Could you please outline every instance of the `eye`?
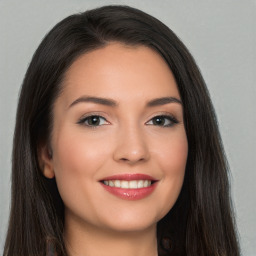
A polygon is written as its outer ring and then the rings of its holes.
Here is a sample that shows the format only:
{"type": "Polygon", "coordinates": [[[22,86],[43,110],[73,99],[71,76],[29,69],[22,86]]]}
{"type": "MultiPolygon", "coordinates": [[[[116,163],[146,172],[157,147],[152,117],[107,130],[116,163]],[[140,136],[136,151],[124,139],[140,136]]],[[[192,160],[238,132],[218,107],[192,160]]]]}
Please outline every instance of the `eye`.
{"type": "Polygon", "coordinates": [[[93,115],[85,117],[78,121],[80,122],[77,123],[92,127],[100,126],[105,125],[110,123],[103,117],[98,115],[93,115]]]}
{"type": "Polygon", "coordinates": [[[146,123],[148,125],[152,125],[164,127],[170,127],[178,123],[178,120],[175,118],[171,116],[165,115],[159,115],[154,117],[146,123]]]}

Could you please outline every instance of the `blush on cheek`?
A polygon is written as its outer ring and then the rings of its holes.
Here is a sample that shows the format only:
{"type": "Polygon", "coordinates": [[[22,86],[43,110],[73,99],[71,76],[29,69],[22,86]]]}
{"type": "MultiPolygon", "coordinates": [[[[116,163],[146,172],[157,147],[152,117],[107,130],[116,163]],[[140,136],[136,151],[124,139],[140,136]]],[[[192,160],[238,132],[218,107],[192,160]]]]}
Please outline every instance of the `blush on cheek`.
{"type": "Polygon", "coordinates": [[[162,151],[161,157],[161,161],[163,170],[168,170],[178,174],[179,172],[183,173],[186,165],[187,159],[188,150],[187,141],[182,140],[172,141],[171,145],[165,147],[165,150],[162,151]]]}

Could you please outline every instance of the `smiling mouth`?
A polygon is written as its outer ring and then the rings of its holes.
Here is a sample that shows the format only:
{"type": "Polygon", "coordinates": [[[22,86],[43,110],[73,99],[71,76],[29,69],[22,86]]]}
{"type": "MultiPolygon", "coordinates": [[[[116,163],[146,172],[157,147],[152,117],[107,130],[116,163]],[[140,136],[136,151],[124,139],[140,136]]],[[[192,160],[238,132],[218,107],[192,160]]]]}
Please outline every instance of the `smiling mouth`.
{"type": "Polygon", "coordinates": [[[127,200],[137,200],[145,198],[149,196],[155,189],[159,180],[158,180],[151,176],[145,174],[141,174],[137,173],[138,174],[121,174],[113,175],[108,177],[104,177],[100,182],[105,190],[119,198],[127,200]]]}
{"type": "Polygon", "coordinates": [[[156,181],[148,180],[113,180],[102,180],[103,184],[108,186],[113,187],[127,189],[134,189],[145,188],[150,186],[156,181]]]}

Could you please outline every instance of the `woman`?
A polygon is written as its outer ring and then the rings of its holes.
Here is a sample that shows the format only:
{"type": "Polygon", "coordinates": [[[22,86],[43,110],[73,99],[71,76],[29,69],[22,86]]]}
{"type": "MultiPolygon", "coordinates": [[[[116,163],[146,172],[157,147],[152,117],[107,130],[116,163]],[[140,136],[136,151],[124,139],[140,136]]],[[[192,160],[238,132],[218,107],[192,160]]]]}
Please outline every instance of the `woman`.
{"type": "Polygon", "coordinates": [[[18,107],[13,152],[12,203],[9,228],[6,240],[4,255],[181,255],[240,255],[229,192],[228,167],[224,154],[213,108],[202,77],[193,59],[186,48],[170,29],[154,18],[136,9],[122,6],[107,6],[68,17],[56,25],[43,40],[32,59],[23,83],[18,107]]]}

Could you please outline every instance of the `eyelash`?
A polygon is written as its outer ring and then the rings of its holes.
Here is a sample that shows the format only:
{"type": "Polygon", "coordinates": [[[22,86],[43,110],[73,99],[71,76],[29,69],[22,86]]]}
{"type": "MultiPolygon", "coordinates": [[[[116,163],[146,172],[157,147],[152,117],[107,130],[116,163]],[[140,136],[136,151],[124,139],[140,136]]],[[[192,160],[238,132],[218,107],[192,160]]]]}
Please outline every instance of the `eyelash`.
{"type": "MultiPolygon", "coordinates": [[[[146,125],[152,125],[159,126],[163,128],[171,127],[180,122],[173,116],[171,115],[158,115],[156,116],[155,116],[148,121],[147,120],[146,125]],[[169,124],[165,125],[167,124],[162,125],[154,124],[154,121],[157,121],[157,119],[164,119],[165,121],[168,120],[169,124]],[[151,122],[152,122],[152,124],[148,124],[151,122]]],[[[83,125],[84,125],[90,128],[96,128],[103,125],[107,125],[105,124],[97,124],[95,125],[87,123],[91,120],[92,122],[92,118],[96,118],[98,119],[94,121],[99,121],[99,119],[103,120],[108,124],[110,124],[105,118],[99,115],[95,114],[96,115],[90,115],[82,118],[76,123],[83,125]]]]}
{"type": "Polygon", "coordinates": [[[170,123],[166,125],[167,124],[163,125],[157,125],[156,123],[155,126],[159,126],[164,128],[169,127],[175,126],[174,125],[179,123],[177,119],[173,116],[169,114],[170,115],[158,115],[150,119],[146,124],[149,125],[148,122],[152,122],[152,124],[150,124],[150,125],[154,125],[155,124],[153,124],[154,120],[159,119],[164,119],[169,121],[170,123]]]}
{"type": "Polygon", "coordinates": [[[105,124],[97,125],[93,125],[88,123],[86,125],[86,121],[87,122],[90,120],[91,117],[91,119],[94,118],[102,119],[109,124],[105,118],[99,115],[95,114],[94,115],[90,115],[82,118],[78,121],[78,124],[84,125],[91,128],[97,128],[97,127],[105,124]]]}

